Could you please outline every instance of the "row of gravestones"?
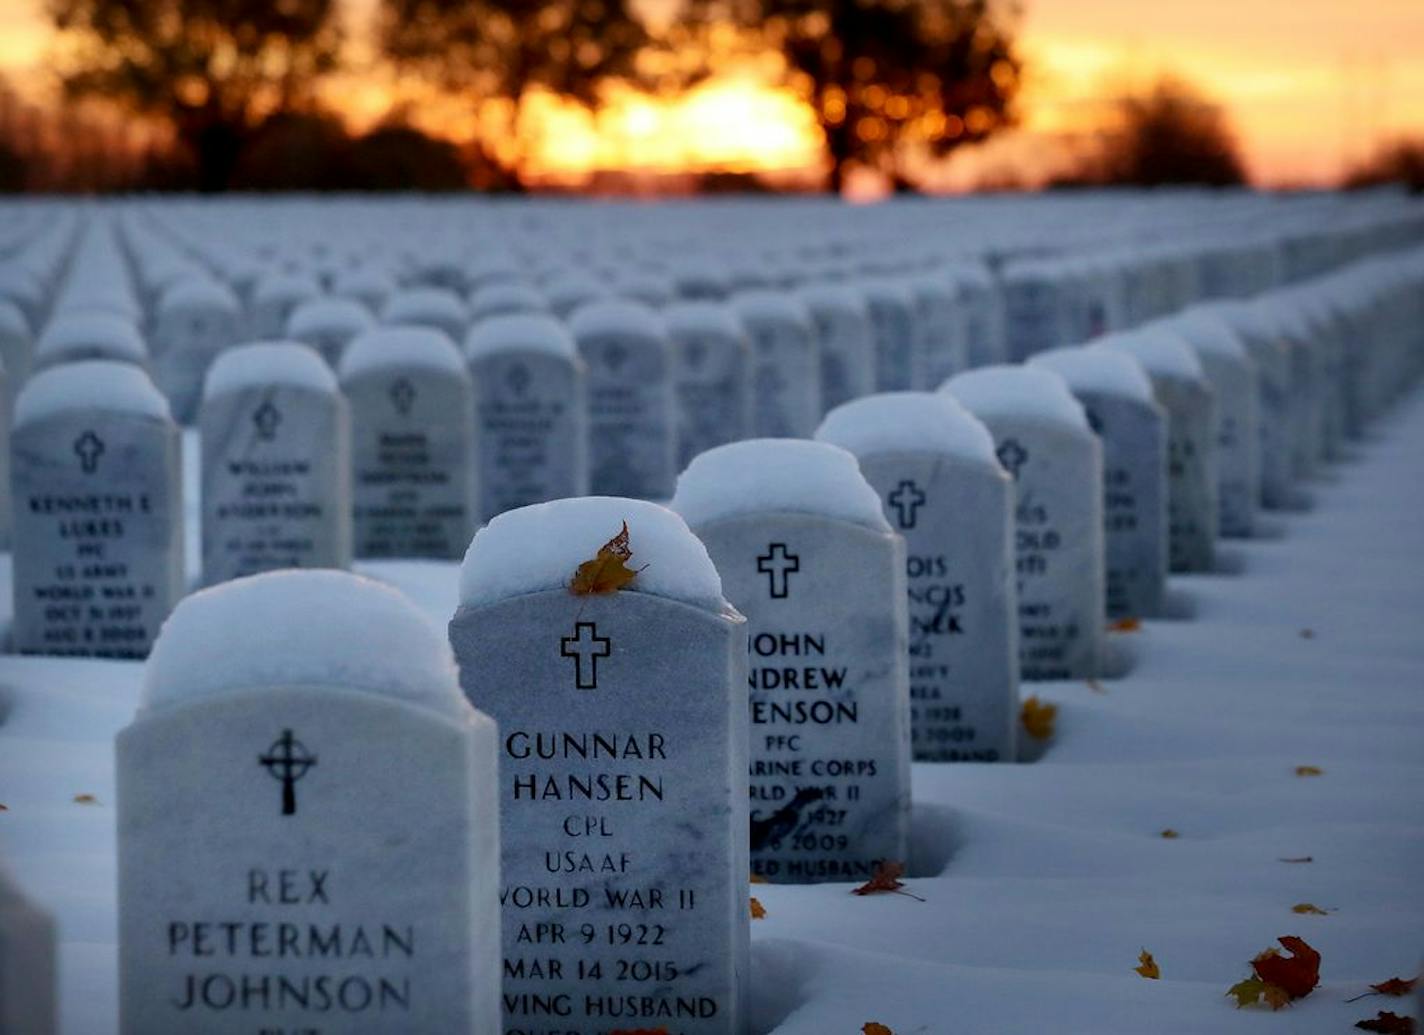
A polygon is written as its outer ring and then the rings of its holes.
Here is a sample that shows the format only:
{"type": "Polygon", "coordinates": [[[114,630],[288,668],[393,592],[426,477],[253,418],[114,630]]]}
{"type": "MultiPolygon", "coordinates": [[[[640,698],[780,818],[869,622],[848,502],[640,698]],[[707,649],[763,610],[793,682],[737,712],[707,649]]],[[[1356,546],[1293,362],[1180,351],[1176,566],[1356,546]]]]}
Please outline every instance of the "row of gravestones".
{"type": "MultiPolygon", "coordinates": [[[[501,515],[478,534],[466,560],[448,648],[394,592],[339,573],[276,573],[192,596],[173,615],[149,662],[143,709],[119,740],[121,1004],[125,1031],[298,1029],[339,1017],[343,1030],[485,1030],[581,1032],[631,1024],[683,1031],[742,1031],[747,1023],[747,872],[782,881],[860,879],[908,853],[909,757],[1013,757],[1016,638],[1028,663],[1054,668],[1090,658],[1103,606],[1102,531],[1113,479],[1084,411],[1045,366],[1072,367],[1061,354],[1034,366],[968,372],[946,387],[982,424],[940,395],[891,393],[842,406],[821,425],[822,443],[787,440],[742,442],[701,454],[681,477],[670,511],[631,499],[567,500],[501,515]],[[627,591],[584,596],[569,592],[600,552],[635,574],[627,591]]],[[[1088,412],[1130,402],[1158,417],[1138,469],[1166,483],[1173,396],[1122,357],[1095,345],[1067,383],[1095,387],[1088,412]]],[[[45,922],[7,898],[7,937],[46,940],[45,922]]],[[[155,511],[140,490],[85,520],[123,522],[155,511]]],[[[47,952],[25,953],[21,1003],[45,987],[47,952]]],[[[106,390],[157,401],[138,379],[106,390]]],[[[1191,371],[1179,354],[1148,370],[1191,371]]],[[[1196,447],[1212,453],[1211,437],[1195,425],[1196,447]]],[[[1160,493],[1142,508],[1171,514],[1160,493]]]]}

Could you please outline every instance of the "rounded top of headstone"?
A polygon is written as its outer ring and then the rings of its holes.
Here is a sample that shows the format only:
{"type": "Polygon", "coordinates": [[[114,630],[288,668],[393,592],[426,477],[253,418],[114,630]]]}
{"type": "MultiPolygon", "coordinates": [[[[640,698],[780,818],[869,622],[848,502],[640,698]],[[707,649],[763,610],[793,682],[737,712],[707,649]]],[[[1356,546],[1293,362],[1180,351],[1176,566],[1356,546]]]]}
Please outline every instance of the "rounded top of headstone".
{"type": "Polygon", "coordinates": [[[1073,392],[1100,393],[1131,398],[1148,404],[1154,401],[1151,383],[1139,362],[1129,353],[1093,345],[1052,348],[1036,354],[1028,361],[1030,365],[1050,370],[1062,377],[1073,392]]]}
{"type": "Polygon", "coordinates": [[[286,333],[290,338],[301,340],[308,335],[320,335],[336,331],[353,335],[374,326],[375,320],[369,310],[360,302],[353,298],[337,296],[324,296],[300,302],[288,318],[286,333]]]}
{"type": "Polygon", "coordinates": [[[536,313],[549,312],[549,306],[543,295],[529,284],[509,281],[498,281],[478,288],[469,296],[468,307],[471,318],[476,321],[499,315],[525,312],[536,313]]]}
{"type": "Polygon", "coordinates": [[[1198,306],[1184,310],[1170,320],[1171,329],[1182,336],[1196,351],[1226,357],[1241,363],[1249,362],[1249,358],[1245,348],[1237,334],[1227,322],[1212,309],[1198,306]]]}
{"type": "Polygon", "coordinates": [[[253,299],[258,302],[283,301],[313,297],[321,295],[321,286],[315,277],[307,273],[278,271],[269,273],[258,279],[253,290],[253,299]]]}
{"type": "Polygon", "coordinates": [[[837,445],[860,457],[878,453],[919,452],[943,453],[999,469],[992,438],[983,424],[947,393],[899,391],[869,395],[838,406],[826,415],[815,434],[817,440],[837,445]]]}
{"type": "Polygon", "coordinates": [[[37,374],[27,381],[16,399],[13,424],[16,429],[49,416],[79,410],[93,410],[150,417],[166,421],[170,416],[169,403],[142,368],[129,363],[111,360],[86,360],[53,366],[37,374]]]}
{"type": "Polygon", "coordinates": [[[458,717],[473,712],[459,689],[455,662],[446,636],[402,592],[369,578],[335,570],[290,570],[264,573],[204,589],[183,599],[164,623],[146,665],[141,708],[158,708],[245,690],[273,687],[317,686],[393,697],[458,717]]]}
{"type": "Polygon", "coordinates": [[[793,324],[810,329],[810,314],[804,302],[789,293],[769,290],[754,289],[739,292],[732,297],[731,305],[745,323],[777,324],[793,324]]]}
{"type": "Polygon", "coordinates": [[[675,339],[694,336],[706,336],[739,341],[745,339],[745,332],[732,309],[723,303],[708,301],[688,301],[671,304],[662,314],[670,335],[675,339]]]}
{"type": "Polygon", "coordinates": [[[710,449],[696,456],[680,476],[671,505],[693,528],[740,515],[773,512],[807,513],[851,522],[876,531],[889,531],[878,497],[862,475],[855,457],[843,448],[824,442],[789,439],[750,439],[710,449]]]}
{"type": "Polygon", "coordinates": [[[411,367],[465,375],[465,365],[459,350],[447,334],[435,328],[405,325],[373,328],[357,335],[346,347],[339,362],[339,376],[343,381],[373,370],[398,367],[411,367]]]}
{"type": "Polygon", "coordinates": [[[389,296],[382,310],[381,320],[388,324],[435,322],[453,325],[464,323],[468,318],[464,304],[458,295],[450,289],[428,286],[400,289],[389,296]]]}
{"type": "Polygon", "coordinates": [[[6,298],[0,297],[0,334],[17,338],[28,339],[31,332],[25,315],[18,305],[6,298]]]}
{"type": "Polygon", "coordinates": [[[111,354],[110,358],[121,358],[141,365],[146,360],[146,348],[142,339],[132,321],[118,314],[96,311],[58,312],[46,327],[36,344],[35,355],[39,361],[88,348],[100,348],[111,354]]]}
{"type": "Polygon", "coordinates": [[[158,308],[160,312],[169,312],[175,309],[187,309],[203,307],[219,308],[235,316],[240,310],[240,303],[232,290],[225,285],[207,276],[186,275],[171,284],[162,292],[158,308]]]}
{"type": "Polygon", "coordinates": [[[464,344],[466,359],[470,360],[504,351],[534,351],[571,359],[577,354],[576,345],[565,324],[550,314],[540,313],[515,313],[488,318],[481,321],[470,329],[464,344]]]}
{"type": "Polygon", "coordinates": [[[629,530],[630,568],[642,569],[623,592],[637,592],[675,600],[719,612],[727,609],[719,576],[702,542],[689,530],[681,515],[652,502],[614,497],[579,497],[551,501],[501,513],[475,534],[461,566],[461,603],[467,606],[488,605],[507,598],[568,587],[581,563],[594,559],[600,548],[620,533],[625,521],[629,530]]]}
{"type": "Polygon", "coordinates": [[[958,374],[941,385],[940,390],[948,392],[976,417],[985,420],[999,417],[1035,419],[1064,425],[1090,432],[1084,411],[1060,376],[1040,367],[1003,364],[985,366],[958,374]]]}
{"type": "Polygon", "coordinates": [[[306,388],[326,394],[335,394],[338,389],[336,377],[317,351],[307,345],[294,342],[259,342],[232,347],[220,353],[210,366],[204,380],[204,398],[249,389],[281,385],[306,388]]]}
{"type": "Polygon", "coordinates": [[[813,311],[856,316],[868,321],[869,315],[867,296],[861,288],[843,283],[820,282],[805,285],[798,289],[797,296],[813,311]]]}
{"type": "Polygon", "coordinates": [[[1182,381],[1204,381],[1205,374],[1199,360],[1188,343],[1161,323],[1157,323],[1106,336],[1097,341],[1104,347],[1119,349],[1131,355],[1140,362],[1150,377],[1159,377],[1182,381]]]}
{"type": "Polygon", "coordinates": [[[654,310],[645,304],[630,299],[610,298],[586,302],[573,311],[569,319],[570,330],[577,341],[598,337],[631,336],[648,339],[662,340],[667,338],[666,328],[654,310]]]}

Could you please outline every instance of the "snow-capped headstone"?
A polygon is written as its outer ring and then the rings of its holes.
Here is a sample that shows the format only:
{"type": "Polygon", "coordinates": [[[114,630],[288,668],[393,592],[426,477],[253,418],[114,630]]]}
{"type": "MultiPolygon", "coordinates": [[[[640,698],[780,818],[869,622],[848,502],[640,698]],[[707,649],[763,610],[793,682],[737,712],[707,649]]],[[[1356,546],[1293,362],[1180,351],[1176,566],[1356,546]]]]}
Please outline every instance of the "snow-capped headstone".
{"type": "Polygon", "coordinates": [[[521,313],[544,313],[549,311],[548,303],[538,291],[528,284],[503,281],[486,285],[473,292],[468,301],[468,309],[472,327],[484,320],[499,316],[521,313]]]}
{"type": "Polygon", "coordinates": [[[941,272],[912,277],[908,285],[915,304],[915,323],[918,340],[916,351],[918,359],[913,386],[918,389],[934,389],[945,380],[968,367],[966,319],[963,308],[959,305],[954,282],[941,272]]]}
{"type": "Polygon", "coordinates": [[[673,373],[677,413],[677,465],[680,470],[696,455],[705,450],[747,437],[750,420],[750,349],[746,334],[728,307],[714,302],[684,302],[671,305],[663,314],[673,347],[673,373]]]}
{"type": "Polygon", "coordinates": [[[985,265],[978,262],[954,263],[949,272],[957,288],[957,298],[964,315],[965,343],[968,365],[974,367],[1004,363],[1009,358],[1005,324],[1006,319],[1003,295],[998,283],[985,265]]]}
{"type": "Polygon", "coordinates": [[[309,345],[318,351],[326,363],[334,369],[338,366],[346,346],[356,337],[374,326],[375,321],[369,310],[360,302],[352,298],[338,297],[322,297],[308,300],[298,305],[287,320],[285,335],[287,339],[309,345]]]}
{"type": "Polygon", "coordinates": [[[1260,481],[1257,368],[1233,330],[1207,309],[1192,309],[1180,315],[1170,325],[1192,345],[1216,399],[1215,430],[1218,497],[1218,532],[1224,537],[1249,537],[1253,530],[1260,481]]]}
{"type": "Polygon", "coordinates": [[[548,314],[532,313],[493,317],[474,326],[465,342],[465,357],[471,371],[475,394],[478,449],[476,481],[479,493],[479,516],[484,522],[505,511],[553,499],[586,495],[588,488],[586,368],[565,325],[548,314]]]}
{"type": "Polygon", "coordinates": [[[1106,614],[1112,619],[1157,617],[1163,613],[1168,563],[1167,483],[1167,417],[1155,400],[1150,381],[1136,360],[1121,351],[1094,346],[1051,349],[1038,354],[1030,361],[1061,376],[1082,406],[1089,424],[1100,439],[1103,462],[1103,501],[1106,614]]]}
{"type": "Polygon", "coordinates": [[[917,371],[921,366],[918,349],[923,343],[917,326],[914,298],[904,284],[892,279],[874,278],[862,284],[868,305],[874,342],[875,382],[877,391],[904,391],[916,387],[917,371]]]}
{"type": "Polygon", "coordinates": [[[1105,613],[1101,448],[1080,407],[1061,378],[1041,368],[998,365],[972,370],[954,377],[942,387],[984,423],[994,438],[996,457],[1016,482],[1015,524],[1020,673],[1025,680],[1087,678],[1097,675],[1105,613]]]}
{"type": "Polygon", "coordinates": [[[461,572],[461,604],[448,630],[469,700],[500,723],[504,1031],[598,1035],[613,1029],[660,1029],[696,1035],[740,1035],[748,1029],[749,942],[746,768],[747,733],[745,621],[727,605],[707,552],[676,515],[657,505],[626,498],[566,499],[503,514],[475,535],[461,572]],[[589,596],[570,593],[577,571],[626,528],[621,547],[636,576],[625,590],[589,596]]]}
{"type": "Polygon", "coordinates": [[[128,318],[111,313],[89,310],[56,314],[38,340],[33,357],[35,371],[64,363],[88,360],[106,360],[131,363],[147,370],[148,360],[146,347],[137,329],[128,318]]]}
{"type": "Polygon", "coordinates": [[[827,411],[875,390],[875,340],[871,325],[869,307],[862,292],[852,285],[844,283],[808,285],[797,293],[810,313],[818,340],[821,398],[821,406],[827,411]]]}
{"type": "Polygon", "coordinates": [[[8,383],[7,390],[12,400],[29,375],[33,347],[32,334],[23,311],[11,301],[0,297],[0,362],[6,371],[8,383]]]}
{"type": "Polygon", "coordinates": [[[352,529],[349,412],[333,373],[310,346],[278,342],[246,345],[225,352],[213,366],[206,380],[200,423],[202,443],[202,582],[207,585],[278,568],[343,568],[350,565],[352,529]]]}
{"type": "Polygon", "coordinates": [[[284,334],[291,316],[299,306],[322,295],[321,284],[310,273],[274,272],[261,277],[255,283],[247,316],[246,336],[249,340],[278,339],[284,334]]]}
{"type": "Polygon", "coordinates": [[[1255,368],[1257,393],[1258,462],[1259,478],[1258,501],[1262,507],[1277,509],[1289,504],[1294,478],[1289,431],[1290,358],[1287,347],[1264,316],[1263,303],[1231,303],[1213,307],[1213,311],[1237,334],[1255,368]]]}
{"type": "Polygon", "coordinates": [[[1167,414],[1169,571],[1176,572],[1209,572],[1213,566],[1218,517],[1217,449],[1215,419],[1216,398],[1196,354],[1185,341],[1159,323],[1147,327],[1102,338],[1102,345],[1123,349],[1139,361],[1152,383],[1154,395],[1167,414]]]}
{"type": "Polygon", "coordinates": [[[872,395],[833,410],[819,427],[816,438],[845,448],[857,457],[863,475],[879,496],[889,525],[905,539],[909,634],[909,685],[913,755],[926,761],[1015,761],[1018,718],[1018,667],[1012,483],[994,455],[993,441],[984,426],[944,393],[907,392],[872,395]]]}
{"type": "Polygon", "coordinates": [[[462,341],[468,326],[468,313],[462,300],[450,289],[438,287],[417,287],[397,291],[389,297],[381,311],[381,323],[388,325],[421,326],[441,330],[453,341],[462,341]]]}
{"type": "Polygon", "coordinates": [[[476,433],[472,382],[459,350],[441,331],[424,327],[382,327],[357,336],[346,349],[340,365],[341,390],[349,405],[351,424],[351,485],[353,509],[353,552],[356,557],[455,559],[462,557],[477,524],[476,433]]]}
{"type": "Polygon", "coordinates": [[[777,883],[867,879],[882,862],[907,860],[908,844],[910,732],[907,673],[908,643],[904,541],[885,523],[880,501],[847,451],[821,442],[757,439],[720,447],[696,458],[680,478],[673,505],[706,545],[730,602],[747,617],[749,642],[751,825],[752,872],[777,883]]]}
{"type": "Polygon", "coordinates": [[[654,312],[642,304],[620,299],[590,302],[574,311],[568,324],[587,367],[589,478],[591,492],[596,494],[660,500],[671,497],[675,475],[675,414],[672,349],[664,323],[654,312]]]}
{"type": "Polygon", "coordinates": [[[28,899],[0,865],[0,1031],[10,1035],[54,1035],[58,1030],[56,949],[56,933],[53,918],[28,899]]]}
{"type": "Polygon", "coordinates": [[[239,301],[230,289],[216,281],[188,277],[168,286],[158,302],[151,341],[155,381],[168,399],[176,420],[187,425],[195,419],[205,376],[209,366],[221,352],[240,339],[243,317],[239,301]]]}
{"type": "Polygon", "coordinates": [[[179,433],[161,395],[143,371],[129,364],[95,360],[57,366],[34,376],[17,398],[11,440],[13,527],[14,648],[22,653],[138,658],[146,656],[161,625],[182,594],[184,579],[179,433]]]}
{"type": "Polygon", "coordinates": [[[809,310],[799,299],[787,294],[758,290],[736,294],[731,301],[750,339],[752,352],[752,390],[751,435],[767,437],[806,437],[812,434],[821,415],[819,345],[809,310]]]}
{"type": "Polygon", "coordinates": [[[123,1033],[495,1032],[499,1030],[497,737],[495,726],[461,697],[449,646],[416,607],[392,588],[340,572],[274,572],[199,592],[175,610],[148,663],[139,714],[117,737],[120,1029],[123,1033]]]}

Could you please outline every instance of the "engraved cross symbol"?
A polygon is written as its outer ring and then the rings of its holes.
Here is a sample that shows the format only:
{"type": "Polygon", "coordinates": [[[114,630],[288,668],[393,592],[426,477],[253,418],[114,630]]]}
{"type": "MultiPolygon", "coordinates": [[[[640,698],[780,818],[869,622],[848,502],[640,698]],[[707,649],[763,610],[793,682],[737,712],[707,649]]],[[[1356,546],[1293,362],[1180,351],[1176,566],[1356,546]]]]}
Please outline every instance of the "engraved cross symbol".
{"type": "Polygon", "coordinates": [[[105,445],[95,432],[91,430],[86,430],[74,441],[73,450],[80,460],[82,471],[87,474],[91,474],[96,471],[98,459],[105,451],[105,445]]]}
{"type": "Polygon", "coordinates": [[[403,416],[408,415],[416,397],[416,390],[407,378],[401,377],[392,384],[389,393],[392,402],[399,414],[403,416]]]}
{"type": "Polygon", "coordinates": [[[575,658],[576,688],[581,689],[597,689],[597,659],[611,655],[611,640],[607,637],[600,637],[597,633],[596,624],[592,622],[575,622],[575,635],[561,638],[561,656],[575,658]]]}
{"type": "Polygon", "coordinates": [[[1020,469],[1027,459],[1029,455],[1026,449],[1014,438],[1008,438],[996,449],[996,455],[1000,462],[1017,481],[1020,469]]]}
{"type": "Polygon", "coordinates": [[[282,422],[282,415],[269,399],[263,402],[253,413],[253,422],[259,438],[265,441],[274,440],[278,425],[282,422]]]}
{"type": "Polygon", "coordinates": [[[628,348],[620,342],[615,341],[607,346],[604,350],[604,360],[608,367],[616,374],[628,359],[628,348]]]}
{"type": "Polygon", "coordinates": [[[769,588],[771,599],[783,599],[789,596],[789,574],[799,571],[799,555],[790,554],[785,543],[773,543],[769,545],[767,554],[757,557],[757,572],[769,575],[769,588]]]}
{"type": "Polygon", "coordinates": [[[295,783],[318,763],[316,756],[310,754],[300,740],[295,739],[291,729],[284,729],[281,735],[258,760],[260,765],[267,769],[272,777],[282,782],[282,815],[294,815],[296,811],[295,783]]]}
{"type": "Polygon", "coordinates": [[[511,366],[506,376],[506,382],[516,395],[523,395],[529,387],[531,380],[531,375],[527,366],[522,363],[511,366]]]}
{"type": "Polygon", "coordinates": [[[916,527],[918,508],[926,503],[926,496],[914,480],[902,480],[888,498],[888,503],[896,510],[899,527],[903,529],[912,529],[916,527]]]}

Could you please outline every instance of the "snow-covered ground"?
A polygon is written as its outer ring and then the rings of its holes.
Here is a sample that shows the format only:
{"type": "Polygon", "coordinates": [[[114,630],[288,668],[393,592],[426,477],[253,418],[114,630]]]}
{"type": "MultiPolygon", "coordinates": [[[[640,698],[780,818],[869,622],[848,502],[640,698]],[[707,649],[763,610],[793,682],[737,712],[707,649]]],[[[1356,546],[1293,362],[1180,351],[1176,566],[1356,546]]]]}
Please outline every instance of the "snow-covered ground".
{"type": "MultiPolygon", "coordinates": [[[[1424,632],[1424,394],[1418,393],[1308,487],[1310,509],[1268,518],[1260,539],[1221,547],[1220,574],[1172,579],[1173,619],[1113,637],[1133,668],[1122,679],[1026,687],[1059,706],[1056,733],[1035,762],[1016,766],[916,765],[914,851],[908,888],[926,901],[896,895],[854,896],[847,885],[753,888],[767,915],[753,922],[755,1030],[850,1035],[872,1020],[907,1033],[1341,1032],[1379,1010],[1411,1013],[1413,1000],[1345,1000],[1378,981],[1415,974],[1424,955],[1424,632]],[[1236,1009],[1223,993],[1248,972],[1248,960],[1286,934],[1300,935],[1323,954],[1321,987],[1279,1013],[1236,1009]],[[1162,980],[1146,980],[1132,970],[1145,947],[1161,966],[1162,980]],[[1330,911],[1323,916],[1294,913],[1300,902],[1330,911]]],[[[26,889],[60,919],[62,1030],[73,1035],[115,1031],[116,979],[112,737],[134,711],[142,669],[137,664],[5,657],[0,670],[0,853],[26,889]]],[[[361,567],[401,587],[443,624],[456,606],[457,565],[394,563],[361,567]]],[[[0,607],[9,612],[9,566],[0,563],[0,607]]]]}

